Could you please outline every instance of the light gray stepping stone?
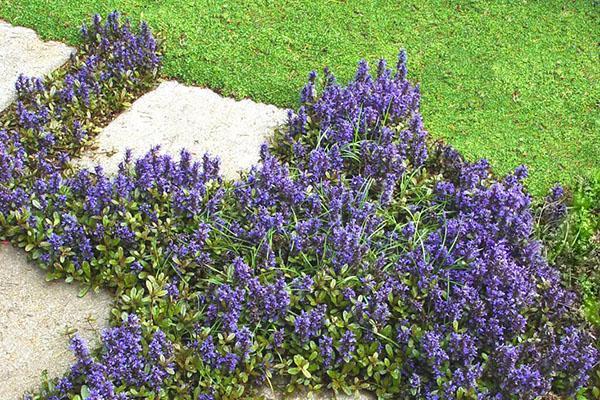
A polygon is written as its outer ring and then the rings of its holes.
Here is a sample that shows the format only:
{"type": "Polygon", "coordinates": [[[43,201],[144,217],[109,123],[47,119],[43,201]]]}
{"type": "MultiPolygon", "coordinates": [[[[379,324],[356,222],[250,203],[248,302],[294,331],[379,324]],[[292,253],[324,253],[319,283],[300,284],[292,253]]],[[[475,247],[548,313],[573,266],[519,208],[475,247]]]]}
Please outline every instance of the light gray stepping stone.
{"type": "Polygon", "coordinates": [[[106,292],[89,293],[83,297],[78,297],[80,287],[75,284],[67,284],[57,281],[46,283],[44,273],[38,267],[27,261],[25,253],[5,243],[0,243],[0,380],[0,400],[21,399],[24,392],[38,387],[42,371],[47,370],[50,377],[62,376],[74,361],[69,349],[69,333],[76,331],[93,345],[98,340],[100,331],[107,326],[112,300],[106,292]]]}
{"type": "Polygon", "coordinates": [[[21,27],[16,27],[0,20],[0,112],[15,100],[16,93],[14,85],[18,76],[22,73],[28,76],[44,76],[64,64],[74,50],[64,44],[57,42],[43,42],[33,30],[21,27]]]}
{"type": "Polygon", "coordinates": [[[208,89],[185,86],[173,80],[162,83],[157,89],[146,94],[133,103],[131,109],[120,115],[97,136],[97,147],[82,158],[81,165],[89,167],[99,164],[103,166],[106,172],[115,172],[124,155],[126,149],[132,149],[134,157],[143,155],[153,146],[160,145],[164,152],[177,156],[182,148],[187,148],[197,159],[207,152],[221,158],[221,169],[224,175],[231,178],[236,177],[239,170],[248,168],[258,160],[260,146],[275,127],[285,122],[287,117],[287,111],[274,106],[257,103],[249,100],[238,101],[223,97],[208,89]]]}

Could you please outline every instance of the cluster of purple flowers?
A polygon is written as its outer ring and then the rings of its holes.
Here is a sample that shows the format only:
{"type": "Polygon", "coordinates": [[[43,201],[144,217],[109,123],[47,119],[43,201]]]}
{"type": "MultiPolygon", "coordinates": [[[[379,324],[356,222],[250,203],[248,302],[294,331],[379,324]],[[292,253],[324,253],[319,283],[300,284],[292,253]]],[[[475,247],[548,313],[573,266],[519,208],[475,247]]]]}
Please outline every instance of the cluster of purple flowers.
{"type": "Polygon", "coordinates": [[[72,340],[71,349],[76,359],[69,374],[59,380],[56,386],[56,394],[48,399],[59,400],[72,398],[68,395],[75,389],[78,394],[81,386],[87,386],[89,393],[88,399],[99,400],[123,400],[129,398],[126,392],[135,387],[141,393],[158,394],[173,365],[172,359],[173,355],[172,344],[159,329],[154,334],[146,347],[139,319],[131,313],[121,326],[108,329],[102,333],[102,346],[101,353],[95,360],[82,338],[76,336],[72,340]]]}
{"type": "MultiPolygon", "coordinates": [[[[113,77],[120,79],[133,72],[137,75],[148,73],[155,74],[160,64],[161,58],[158,53],[158,47],[155,39],[148,26],[145,22],[141,23],[136,33],[132,31],[129,21],[121,22],[119,13],[115,11],[107,16],[105,23],[98,14],[93,17],[91,26],[84,25],[81,29],[81,33],[85,50],[94,56],[87,63],[92,64],[97,60],[101,60],[108,66],[100,75],[100,82],[113,77]]],[[[80,84],[84,82],[90,71],[81,71],[76,77],[80,84]]]]}
{"type": "Polygon", "coordinates": [[[46,150],[57,144],[69,144],[81,141],[87,134],[81,130],[81,121],[73,119],[80,114],[82,104],[86,109],[95,108],[92,103],[98,101],[107,89],[106,85],[119,85],[126,89],[140,90],[139,86],[147,85],[145,76],[155,76],[160,63],[157,44],[146,24],[142,24],[137,32],[133,32],[128,21],[121,23],[117,11],[107,16],[107,20],[104,24],[99,15],[94,16],[91,28],[83,27],[81,54],[72,54],[70,67],[60,82],[52,82],[61,86],[54,87],[52,98],[46,98],[40,94],[48,92],[44,81],[38,78],[28,78],[21,75],[15,85],[17,92],[16,114],[21,128],[37,131],[43,137],[46,150]],[[48,124],[52,120],[71,121],[73,125],[64,125],[60,131],[52,131],[48,124]]]}
{"type": "Polygon", "coordinates": [[[385,60],[379,62],[376,76],[370,75],[368,64],[364,60],[360,62],[355,78],[346,86],[339,86],[330,70],[325,70],[324,87],[320,96],[315,98],[317,73],[313,72],[309,75],[309,82],[302,92],[301,99],[303,104],[296,114],[290,113],[287,128],[279,135],[275,148],[276,153],[302,172],[303,179],[313,182],[323,179],[326,175],[343,174],[347,176],[359,175],[363,180],[373,180],[384,203],[390,201],[396,182],[401,179],[407,170],[421,166],[427,158],[426,134],[419,111],[420,89],[409,82],[406,75],[406,54],[403,50],[399,56],[397,68],[393,71],[387,68],[385,60]]]}
{"type": "MultiPolygon", "coordinates": [[[[57,261],[74,268],[75,274],[85,279],[90,279],[89,268],[80,268],[85,264],[89,266],[93,258],[101,258],[103,253],[120,250],[131,263],[131,271],[140,273],[147,259],[143,258],[130,258],[144,247],[144,243],[138,240],[135,234],[144,226],[148,229],[159,224],[158,215],[169,213],[169,218],[175,218],[186,230],[180,230],[178,226],[170,231],[165,230],[151,234],[157,245],[163,246],[182,261],[178,269],[185,270],[184,261],[202,265],[211,259],[203,248],[212,228],[194,216],[199,214],[212,215],[222,196],[222,189],[211,187],[219,185],[220,179],[216,172],[217,160],[206,157],[200,162],[191,162],[189,154],[183,150],[179,162],[166,155],[160,155],[157,147],[133,164],[129,159],[123,163],[117,176],[107,177],[99,166],[92,172],[84,170],[69,178],[61,177],[58,173],[51,176],[50,182],[43,178],[37,178],[35,189],[29,196],[29,202],[22,200],[17,204],[5,203],[8,207],[23,206],[21,209],[33,214],[21,228],[25,230],[45,230],[39,259],[48,266],[57,261]],[[42,215],[55,215],[52,222],[42,220],[42,215]],[[82,222],[82,215],[95,221],[82,222]],[[129,214],[136,218],[122,219],[129,214]]],[[[170,297],[178,297],[177,278],[167,287],[170,297]]],[[[101,271],[91,271],[95,278],[101,276],[101,271]]]]}
{"type": "Polygon", "coordinates": [[[68,67],[45,79],[20,76],[16,82],[17,100],[13,113],[6,113],[5,130],[0,130],[0,165],[2,169],[0,176],[0,211],[5,212],[18,208],[26,202],[27,192],[24,185],[31,185],[37,190],[57,181],[59,175],[71,157],[77,154],[90,138],[89,133],[108,122],[108,118],[153,85],[160,63],[160,54],[155,39],[146,25],[142,24],[136,32],[132,31],[128,21],[120,22],[118,13],[114,12],[109,15],[106,22],[102,24],[100,16],[94,16],[92,27],[83,29],[82,34],[84,45],[72,55],[68,67]],[[30,182],[41,177],[44,181],[30,182]]]}
{"type": "Polygon", "coordinates": [[[300,338],[301,342],[306,342],[314,337],[318,336],[319,331],[322,327],[326,313],[327,305],[321,304],[314,309],[308,312],[302,310],[300,315],[295,320],[295,333],[300,338]]]}
{"type": "Polygon", "coordinates": [[[540,223],[551,229],[557,227],[565,218],[567,214],[566,195],[564,190],[561,185],[556,185],[551,189],[549,194],[546,197],[544,203],[541,208],[539,216],[541,220],[540,223]]]}
{"type": "Polygon", "coordinates": [[[349,362],[352,358],[352,354],[356,347],[356,336],[352,330],[346,330],[339,342],[338,350],[341,357],[345,362],[349,362]]]}
{"type": "MultiPolygon", "coordinates": [[[[410,84],[406,76],[406,56],[402,51],[394,71],[380,61],[374,77],[362,61],[353,82],[341,87],[327,70],[320,95],[314,72],[302,93],[302,108],[291,116],[272,146],[261,147],[261,162],[235,182],[223,182],[218,173],[218,161],[207,156],[195,163],[185,150],[177,162],[155,149],[134,163],[128,155],[115,176],[107,177],[100,168],[72,175],[48,174],[33,185],[31,194],[20,193],[21,187],[7,185],[11,198],[0,211],[24,209],[29,215],[9,232],[15,236],[38,238],[39,259],[57,273],[120,288],[135,288],[153,298],[152,320],[178,341],[176,364],[165,366],[172,353],[164,334],[157,331],[144,353],[137,320],[129,320],[102,337],[109,349],[98,364],[77,344],[75,371],[84,371],[89,387],[110,399],[116,384],[160,390],[170,368],[179,380],[174,393],[193,393],[196,398],[217,398],[231,392],[238,375],[253,384],[275,374],[287,376],[289,364],[273,360],[311,360],[293,384],[313,386],[327,384],[332,376],[350,387],[353,383],[392,397],[417,393],[427,399],[452,399],[465,392],[473,398],[531,399],[553,392],[570,395],[583,385],[598,359],[591,336],[572,309],[576,298],[562,287],[558,272],[545,261],[540,243],[534,239],[531,200],[521,184],[527,173],[521,166],[504,178],[493,177],[487,161],[465,162],[453,148],[428,145],[419,110],[419,88],[410,84]]],[[[0,155],[0,162],[12,171],[22,167],[21,148],[11,142],[10,158],[0,155]]],[[[20,86],[38,90],[38,82],[20,82],[20,86]]],[[[102,29],[115,31],[112,17],[102,29]]],[[[133,308],[131,298],[117,307],[133,308]]],[[[141,301],[137,313],[149,315],[141,301]]]]}
{"type": "MultiPolygon", "coordinates": [[[[521,182],[528,175],[524,166],[502,179],[494,178],[486,161],[466,163],[452,147],[434,146],[429,156],[418,107],[419,91],[406,81],[404,53],[395,72],[390,71],[380,62],[376,78],[369,75],[366,64],[361,62],[355,79],[346,87],[339,87],[327,71],[322,96],[316,96],[316,75],[312,73],[302,95],[303,105],[281,132],[271,152],[263,148],[261,164],[236,184],[236,200],[248,216],[231,223],[231,230],[240,239],[261,243],[257,265],[265,271],[290,262],[299,273],[314,274],[314,293],[331,289],[318,280],[328,275],[343,281],[344,311],[351,311],[357,328],[335,333],[340,359],[350,360],[358,338],[384,346],[372,328],[385,332],[391,326],[389,338],[401,331],[404,340],[396,344],[407,361],[398,378],[407,386],[416,373],[419,378],[419,393],[453,399],[460,388],[481,395],[533,398],[553,391],[572,391],[583,383],[599,358],[591,337],[573,312],[574,296],[563,288],[557,271],[545,261],[540,243],[533,236],[534,225],[530,199],[521,182]],[[575,351],[579,366],[570,370],[560,343],[575,332],[579,335],[575,351]],[[508,345],[518,354],[508,372],[497,368],[508,345]],[[408,188],[402,184],[405,173],[421,183],[408,188]]],[[[315,336],[321,320],[340,309],[332,307],[309,311],[303,295],[296,296],[290,307],[298,312],[293,328],[300,345],[315,336]]],[[[323,363],[329,366],[332,350],[330,341],[322,341],[323,363]]]]}

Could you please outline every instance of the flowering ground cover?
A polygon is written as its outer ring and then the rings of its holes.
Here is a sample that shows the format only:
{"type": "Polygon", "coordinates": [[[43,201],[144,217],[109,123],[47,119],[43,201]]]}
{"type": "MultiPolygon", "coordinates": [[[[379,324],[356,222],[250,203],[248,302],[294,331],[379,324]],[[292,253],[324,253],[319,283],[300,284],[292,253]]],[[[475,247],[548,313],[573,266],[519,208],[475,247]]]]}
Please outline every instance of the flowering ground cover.
{"type": "MultiPolygon", "coordinates": [[[[261,152],[261,161],[235,181],[221,178],[218,159],[207,155],[195,161],[185,149],[176,160],[156,148],[137,160],[126,155],[116,175],[106,175],[101,168],[77,171],[68,162],[89,144],[107,109],[114,112],[151,85],[160,63],[160,50],[146,25],[134,30],[112,13],[104,23],[97,17],[82,32],[84,45],[66,70],[45,80],[22,78],[17,82],[18,102],[3,115],[0,148],[0,235],[26,251],[52,278],[81,281],[90,288],[108,287],[116,294],[110,329],[102,333],[103,346],[95,351],[75,337],[71,345],[77,360],[66,376],[48,382],[30,399],[222,399],[255,398],[254,388],[285,380],[287,390],[330,388],[341,393],[365,388],[381,398],[472,399],[533,399],[548,395],[595,397],[592,376],[596,374],[600,355],[594,343],[596,333],[580,312],[580,296],[564,286],[559,270],[550,264],[539,235],[551,242],[567,212],[558,186],[538,211],[523,184],[528,172],[523,165],[503,177],[493,174],[487,161],[467,162],[457,150],[429,139],[420,112],[420,88],[408,81],[405,51],[390,68],[382,59],[372,71],[366,62],[360,62],[354,78],[345,86],[327,69],[320,78],[313,72],[301,93],[301,105],[261,152]]],[[[578,218],[584,219],[590,207],[581,206],[578,218]]]]}
{"type": "Polygon", "coordinates": [[[572,185],[579,174],[593,175],[599,171],[600,139],[597,114],[598,83],[597,41],[594,28],[598,26],[598,2],[585,0],[565,1],[369,1],[294,1],[236,0],[226,2],[178,0],[147,1],[129,0],[27,0],[0,0],[0,17],[18,25],[32,27],[44,37],[76,44],[78,26],[94,12],[107,13],[117,8],[137,19],[144,19],[165,35],[167,49],[164,70],[167,76],[233,95],[287,108],[295,108],[306,71],[336,65],[336,72],[344,82],[353,76],[356,59],[393,58],[399,48],[411,49],[411,76],[422,83],[423,101],[422,112],[433,137],[446,139],[471,161],[483,157],[489,159],[499,173],[507,173],[523,162],[530,167],[530,177],[525,184],[531,192],[541,197],[557,181],[572,185]]]}
{"type": "Polygon", "coordinates": [[[540,222],[536,224],[536,235],[542,239],[546,247],[548,260],[560,269],[564,277],[565,284],[575,288],[582,296],[586,317],[595,325],[600,327],[600,174],[591,179],[579,181],[569,195],[559,188],[552,190],[543,203],[537,210],[536,217],[540,222]],[[570,204],[568,210],[565,203],[570,204]]]}

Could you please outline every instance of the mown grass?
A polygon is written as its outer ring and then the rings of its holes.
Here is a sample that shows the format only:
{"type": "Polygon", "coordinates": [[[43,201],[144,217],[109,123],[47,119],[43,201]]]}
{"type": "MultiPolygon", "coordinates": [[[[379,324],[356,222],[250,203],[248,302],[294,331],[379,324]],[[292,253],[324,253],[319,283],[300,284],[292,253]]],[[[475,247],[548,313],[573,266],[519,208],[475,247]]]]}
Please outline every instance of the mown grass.
{"type": "Polygon", "coordinates": [[[79,25],[93,13],[105,14],[117,8],[135,20],[144,19],[166,38],[165,74],[185,82],[207,86],[225,94],[288,107],[297,105],[298,93],[310,70],[331,66],[341,81],[349,79],[359,58],[374,60],[383,57],[393,60],[399,48],[408,49],[410,77],[422,83],[424,121],[434,137],[446,139],[470,158],[488,157],[498,172],[505,172],[524,162],[530,167],[529,187],[538,196],[555,182],[572,183],[577,175],[590,176],[600,170],[599,64],[597,47],[600,7],[593,1],[428,1],[240,0],[229,1],[189,0],[60,0],[0,0],[0,17],[12,23],[34,28],[45,38],[76,43],[79,25]]]}

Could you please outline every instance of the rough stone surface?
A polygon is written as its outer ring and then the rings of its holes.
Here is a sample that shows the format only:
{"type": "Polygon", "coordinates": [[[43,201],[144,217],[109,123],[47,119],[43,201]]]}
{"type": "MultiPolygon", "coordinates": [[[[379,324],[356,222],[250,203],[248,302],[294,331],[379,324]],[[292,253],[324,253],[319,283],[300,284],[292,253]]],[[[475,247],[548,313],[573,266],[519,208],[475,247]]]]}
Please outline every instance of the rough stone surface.
{"type": "Polygon", "coordinates": [[[15,27],[0,20],[0,111],[7,107],[15,98],[15,90],[14,85],[17,78],[22,73],[28,76],[42,76],[63,65],[68,59],[73,49],[61,43],[55,42],[42,42],[33,30],[21,27],[15,27]]]}
{"type": "Polygon", "coordinates": [[[239,170],[248,168],[258,160],[260,146],[275,127],[286,121],[287,112],[274,106],[256,103],[249,100],[238,101],[223,97],[208,89],[185,86],[174,81],[162,82],[158,88],[135,101],[130,110],[119,116],[100,133],[97,139],[97,147],[81,161],[82,165],[90,167],[96,164],[102,165],[107,172],[115,172],[127,148],[132,149],[134,156],[140,156],[156,145],[161,145],[162,150],[176,157],[183,147],[188,149],[193,156],[200,157],[206,152],[220,157],[222,173],[228,177],[236,177],[239,170]]]}
{"type": "Polygon", "coordinates": [[[69,337],[66,331],[75,329],[83,337],[92,343],[96,343],[100,330],[106,326],[112,299],[107,293],[89,293],[83,297],[78,297],[80,286],[73,284],[69,285],[63,282],[46,282],[44,274],[38,267],[27,261],[25,253],[7,244],[0,243],[0,380],[0,399],[6,400],[21,399],[24,392],[38,386],[42,371],[47,370],[50,377],[59,376],[66,372],[73,360],[69,350],[69,337]]]}

